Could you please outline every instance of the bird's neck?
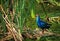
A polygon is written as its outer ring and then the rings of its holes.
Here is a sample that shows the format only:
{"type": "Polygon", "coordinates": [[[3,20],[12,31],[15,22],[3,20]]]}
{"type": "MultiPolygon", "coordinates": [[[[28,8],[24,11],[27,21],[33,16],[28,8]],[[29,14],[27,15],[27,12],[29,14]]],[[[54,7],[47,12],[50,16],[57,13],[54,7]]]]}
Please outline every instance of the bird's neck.
{"type": "Polygon", "coordinates": [[[36,19],[36,21],[40,21],[40,16],[37,16],[36,19]]]}

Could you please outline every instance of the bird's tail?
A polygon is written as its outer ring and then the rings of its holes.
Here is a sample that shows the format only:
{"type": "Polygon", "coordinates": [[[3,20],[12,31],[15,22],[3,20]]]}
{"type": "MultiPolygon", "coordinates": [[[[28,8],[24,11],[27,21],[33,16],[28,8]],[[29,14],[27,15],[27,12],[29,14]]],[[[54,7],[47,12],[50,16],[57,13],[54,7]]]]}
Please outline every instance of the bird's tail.
{"type": "Polygon", "coordinates": [[[52,24],[48,24],[51,26],[52,26],[52,24]]]}
{"type": "Polygon", "coordinates": [[[48,30],[52,24],[48,24],[47,27],[48,30]]]}

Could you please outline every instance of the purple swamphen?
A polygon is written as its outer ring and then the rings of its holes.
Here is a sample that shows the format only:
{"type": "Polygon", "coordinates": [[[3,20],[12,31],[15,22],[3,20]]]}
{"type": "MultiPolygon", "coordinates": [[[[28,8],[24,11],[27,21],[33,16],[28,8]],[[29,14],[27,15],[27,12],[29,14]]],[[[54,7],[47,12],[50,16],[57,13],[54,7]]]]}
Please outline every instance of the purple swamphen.
{"type": "Polygon", "coordinates": [[[38,27],[42,29],[42,34],[44,34],[44,31],[48,31],[45,29],[49,29],[51,25],[52,24],[48,24],[47,22],[42,21],[39,15],[37,13],[36,15],[36,22],[38,26],[38,27]]]}

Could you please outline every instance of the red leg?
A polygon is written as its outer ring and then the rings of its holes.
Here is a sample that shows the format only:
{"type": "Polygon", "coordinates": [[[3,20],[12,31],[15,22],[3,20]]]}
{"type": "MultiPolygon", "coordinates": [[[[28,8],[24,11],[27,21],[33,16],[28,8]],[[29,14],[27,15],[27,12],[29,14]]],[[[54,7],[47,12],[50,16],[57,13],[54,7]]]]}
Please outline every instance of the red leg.
{"type": "Polygon", "coordinates": [[[44,29],[42,29],[42,34],[44,34],[44,29]]]}
{"type": "Polygon", "coordinates": [[[45,28],[44,31],[48,32],[45,28]]]}

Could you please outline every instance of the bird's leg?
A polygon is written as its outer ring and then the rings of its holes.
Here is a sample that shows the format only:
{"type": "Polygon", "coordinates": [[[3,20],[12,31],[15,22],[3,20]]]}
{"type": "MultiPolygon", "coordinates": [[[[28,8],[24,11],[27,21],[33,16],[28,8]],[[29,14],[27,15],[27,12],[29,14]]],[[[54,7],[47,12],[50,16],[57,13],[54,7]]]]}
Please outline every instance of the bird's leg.
{"type": "Polygon", "coordinates": [[[44,29],[44,31],[48,32],[47,29],[44,29]]]}
{"type": "Polygon", "coordinates": [[[42,29],[42,34],[44,34],[44,29],[42,29]]]}
{"type": "Polygon", "coordinates": [[[42,29],[42,34],[47,33],[45,32],[49,32],[45,29],[42,29]]]}

